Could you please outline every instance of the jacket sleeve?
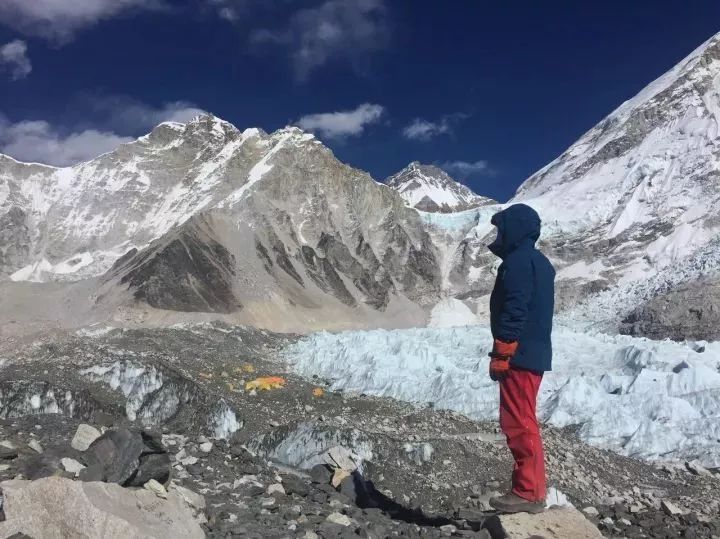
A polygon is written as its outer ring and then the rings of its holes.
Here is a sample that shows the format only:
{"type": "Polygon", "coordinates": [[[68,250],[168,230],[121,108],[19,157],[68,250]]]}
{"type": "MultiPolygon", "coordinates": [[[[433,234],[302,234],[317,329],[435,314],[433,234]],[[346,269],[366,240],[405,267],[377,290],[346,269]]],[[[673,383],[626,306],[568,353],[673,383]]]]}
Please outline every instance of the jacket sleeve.
{"type": "Polygon", "coordinates": [[[529,304],[533,295],[534,278],[531,258],[519,258],[507,261],[502,281],[503,300],[498,318],[497,331],[497,337],[504,341],[517,341],[522,333],[527,319],[529,304]]]}

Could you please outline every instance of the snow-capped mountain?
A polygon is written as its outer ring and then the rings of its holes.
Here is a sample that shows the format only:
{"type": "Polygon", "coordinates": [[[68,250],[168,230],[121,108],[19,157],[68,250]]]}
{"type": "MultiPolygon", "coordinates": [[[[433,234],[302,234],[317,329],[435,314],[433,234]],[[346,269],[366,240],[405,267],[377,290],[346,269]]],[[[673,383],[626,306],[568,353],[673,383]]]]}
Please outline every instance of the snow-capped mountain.
{"type": "Polygon", "coordinates": [[[264,133],[251,129],[241,133],[228,123],[209,117],[186,124],[162,123],[150,134],[85,163],[65,168],[20,163],[0,155],[0,215],[12,216],[12,226],[2,228],[6,232],[15,230],[14,252],[0,258],[0,275],[9,275],[12,280],[70,280],[102,274],[121,256],[132,248],[141,248],[193,215],[228,195],[233,186],[228,179],[238,166],[247,165],[262,156],[264,133]]]}
{"type": "MultiPolygon", "coordinates": [[[[413,163],[381,185],[364,173],[344,165],[312,135],[291,127],[269,134],[257,129],[241,130],[211,115],[183,124],[163,123],[146,136],[86,163],[64,169],[20,162],[0,155],[0,278],[18,281],[72,281],[104,275],[98,301],[125,301],[124,292],[156,309],[234,314],[242,321],[275,327],[276,320],[290,320],[289,327],[322,327],[382,325],[377,313],[383,313],[397,326],[427,321],[425,306],[449,295],[483,307],[498,261],[486,248],[495,233],[489,217],[504,206],[475,194],[435,167],[413,163]]],[[[717,297],[720,263],[720,33],[603,120],[554,161],[527,180],[511,202],[524,202],[538,209],[545,224],[541,245],[558,267],[558,306],[568,316],[612,330],[662,337],[716,338],[720,313],[706,299],[717,297]],[[687,335],[687,317],[696,319],[693,335],[687,335]]]]}
{"type": "Polygon", "coordinates": [[[4,156],[0,162],[0,214],[6,223],[0,271],[12,280],[50,281],[105,276],[98,296],[102,302],[128,300],[119,291],[128,290],[136,300],[162,310],[239,314],[241,321],[275,327],[280,319],[286,328],[335,326],[347,322],[375,324],[380,312],[409,324],[423,322],[425,314],[418,305],[438,298],[440,277],[434,247],[416,211],[407,207],[395,191],[374,181],[369,175],[340,163],[314,136],[292,127],[269,135],[255,128],[242,131],[213,116],[203,116],[185,124],[163,123],[148,135],[86,163],[64,169],[20,163],[4,156]]]}
{"type": "Polygon", "coordinates": [[[495,203],[492,199],[475,194],[472,190],[451,178],[444,170],[432,165],[424,165],[417,162],[412,162],[402,170],[386,179],[385,183],[399,192],[408,205],[422,211],[446,213],[465,210],[495,203]]]}
{"type": "MultiPolygon", "coordinates": [[[[523,183],[511,203],[524,202],[538,209],[545,224],[542,245],[559,268],[560,302],[565,307],[591,296],[595,298],[574,314],[587,315],[589,322],[612,321],[616,323],[638,304],[699,278],[711,276],[720,269],[720,244],[716,239],[720,229],[720,37],[719,33],[591,129],[563,154],[523,183]]],[[[488,291],[487,272],[478,271],[495,261],[488,258],[485,246],[494,232],[489,222],[483,221],[469,232],[454,254],[453,273],[455,282],[470,280],[477,294],[488,291]]],[[[688,316],[688,308],[708,312],[707,306],[679,302],[680,316],[688,316]]]]}

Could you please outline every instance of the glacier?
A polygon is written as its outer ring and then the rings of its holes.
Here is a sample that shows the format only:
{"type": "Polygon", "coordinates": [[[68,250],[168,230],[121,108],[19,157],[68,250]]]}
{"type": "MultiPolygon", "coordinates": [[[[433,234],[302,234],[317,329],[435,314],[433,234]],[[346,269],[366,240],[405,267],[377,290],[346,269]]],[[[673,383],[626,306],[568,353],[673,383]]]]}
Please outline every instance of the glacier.
{"type": "MultiPolygon", "coordinates": [[[[629,456],[654,460],[696,460],[709,469],[720,467],[720,343],[656,341],[626,336],[582,332],[567,326],[558,326],[554,332],[554,370],[545,374],[539,397],[538,413],[542,423],[555,427],[577,427],[579,437],[585,442],[629,456]]],[[[315,375],[328,380],[332,390],[368,394],[457,411],[477,420],[496,420],[498,412],[499,388],[487,375],[491,337],[489,327],[482,325],[469,325],[462,327],[434,327],[397,330],[351,331],[338,333],[320,332],[309,335],[288,346],[282,354],[293,370],[305,378],[315,375]]],[[[455,319],[458,313],[444,307],[455,319]]]]}

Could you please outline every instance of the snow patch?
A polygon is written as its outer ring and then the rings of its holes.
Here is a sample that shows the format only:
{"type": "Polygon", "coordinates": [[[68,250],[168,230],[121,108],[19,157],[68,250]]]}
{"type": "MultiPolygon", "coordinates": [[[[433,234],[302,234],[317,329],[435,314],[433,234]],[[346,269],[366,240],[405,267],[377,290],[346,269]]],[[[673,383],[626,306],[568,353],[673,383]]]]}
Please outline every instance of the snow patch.
{"type": "Polygon", "coordinates": [[[242,422],[239,421],[234,411],[229,408],[226,404],[222,403],[220,410],[215,413],[211,421],[213,434],[214,438],[219,439],[228,439],[231,435],[242,427],[242,422]]]}
{"type": "Polygon", "coordinates": [[[82,328],[75,332],[77,336],[83,337],[98,338],[106,335],[116,328],[112,326],[90,326],[92,327],[82,328]]]}
{"type": "Polygon", "coordinates": [[[273,168],[273,165],[269,163],[270,158],[276,154],[284,145],[288,139],[295,134],[291,131],[282,135],[270,151],[267,152],[260,161],[253,166],[248,175],[248,178],[245,184],[229,196],[220,206],[230,207],[238,203],[252,186],[262,179],[263,176],[273,168]]]}
{"type": "Polygon", "coordinates": [[[433,327],[440,328],[475,325],[478,323],[478,318],[464,302],[454,298],[446,298],[440,302],[432,309],[428,326],[433,327]]]}

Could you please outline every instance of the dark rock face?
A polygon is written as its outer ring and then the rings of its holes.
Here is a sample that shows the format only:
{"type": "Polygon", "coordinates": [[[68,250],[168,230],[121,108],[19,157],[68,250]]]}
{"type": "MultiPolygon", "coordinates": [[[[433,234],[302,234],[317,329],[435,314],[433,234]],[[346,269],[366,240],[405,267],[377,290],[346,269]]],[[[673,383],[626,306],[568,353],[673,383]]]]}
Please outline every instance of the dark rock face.
{"type": "Polygon", "coordinates": [[[87,451],[79,451],[65,444],[49,448],[41,454],[33,456],[22,463],[23,474],[31,480],[52,476],[61,476],[71,478],[75,475],[64,470],[63,459],[73,459],[84,467],[77,476],[82,481],[102,481],[116,483],[125,486],[142,486],[152,479],[164,484],[170,480],[171,464],[170,456],[160,440],[148,432],[135,429],[120,428],[108,431],[92,443],[87,451]]]}
{"type": "Polygon", "coordinates": [[[656,297],[632,311],[622,322],[620,333],[656,339],[668,338],[679,341],[688,339],[707,340],[720,340],[720,279],[708,278],[695,282],[686,284],[664,295],[656,297]]]}
{"type": "Polygon", "coordinates": [[[146,302],[154,308],[191,312],[203,312],[230,313],[242,307],[232,291],[233,281],[235,276],[234,257],[219,243],[195,226],[190,226],[174,239],[169,239],[163,247],[142,252],[138,257],[118,261],[113,270],[119,270],[123,264],[127,265],[121,283],[130,285],[134,290],[135,298],[146,302]]]}
{"type": "Polygon", "coordinates": [[[310,476],[313,482],[317,484],[329,484],[332,478],[332,472],[330,468],[323,464],[317,464],[311,468],[310,472],[310,476]]]}
{"type": "Polygon", "coordinates": [[[377,309],[382,309],[386,307],[389,300],[389,295],[394,289],[392,281],[386,270],[381,266],[372,249],[361,235],[359,239],[353,254],[348,247],[337,238],[328,234],[323,234],[318,245],[318,250],[324,253],[327,259],[338,272],[347,276],[366,298],[365,303],[377,309]]]}
{"type": "Polygon", "coordinates": [[[142,486],[150,480],[154,479],[161,483],[168,482],[170,475],[170,458],[162,444],[147,432],[125,429],[118,429],[108,431],[94,442],[84,455],[84,461],[91,465],[99,465],[102,469],[102,475],[105,481],[116,483],[126,486],[142,486]]]}
{"type": "Polygon", "coordinates": [[[302,246],[300,253],[308,275],[320,289],[333,295],[343,303],[349,306],[355,306],[357,302],[343,282],[342,279],[328,259],[319,255],[316,250],[309,246],[302,246]]]}
{"type": "Polygon", "coordinates": [[[0,276],[3,272],[3,268],[15,268],[21,266],[23,261],[29,256],[31,240],[27,222],[27,215],[23,210],[17,207],[12,207],[8,212],[0,216],[0,276]]]}
{"type": "Polygon", "coordinates": [[[88,450],[88,459],[103,465],[105,481],[121,484],[125,484],[137,471],[139,458],[145,448],[142,437],[139,433],[125,429],[114,431],[110,431],[94,442],[88,450]]]}

